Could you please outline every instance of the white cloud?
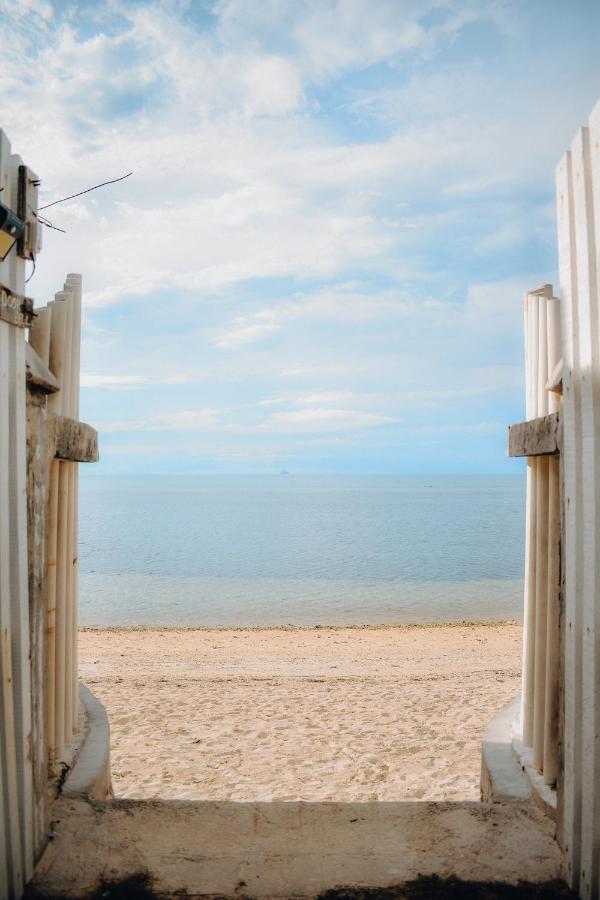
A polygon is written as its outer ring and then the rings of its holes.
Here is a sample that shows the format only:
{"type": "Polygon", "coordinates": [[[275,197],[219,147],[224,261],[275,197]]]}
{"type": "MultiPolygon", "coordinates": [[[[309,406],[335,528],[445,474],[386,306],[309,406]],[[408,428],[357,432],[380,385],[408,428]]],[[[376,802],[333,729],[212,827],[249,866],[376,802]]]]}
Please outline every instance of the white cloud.
{"type": "Polygon", "coordinates": [[[359,69],[383,63],[395,63],[400,56],[414,52],[431,53],[440,41],[449,41],[465,24],[478,19],[489,19],[503,25],[502,5],[492,2],[484,5],[466,0],[457,5],[443,0],[377,0],[376,4],[368,0],[297,0],[293,3],[283,3],[278,0],[221,0],[216,7],[219,19],[218,33],[225,48],[244,48],[267,44],[274,34],[282,34],[289,51],[297,57],[307,76],[320,81],[349,69],[359,69]],[[437,23],[426,22],[431,13],[437,13],[437,23]]]}
{"type": "Polygon", "coordinates": [[[203,408],[198,410],[193,410],[152,414],[137,420],[133,419],[120,421],[106,422],[100,426],[100,430],[108,433],[117,432],[172,432],[202,430],[214,429],[220,427],[220,411],[212,408],[203,408]]]}
{"type": "Polygon", "coordinates": [[[82,388],[137,388],[155,385],[175,385],[188,383],[189,377],[183,374],[174,374],[166,376],[133,374],[97,374],[82,372],[80,378],[80,384],[82,388]]]}
{"type": "Polygon", "coordinates": [[[244,345],[249,344],[268,336],[282,327],[281,323],[273,322],[260,322],[248,323],[245,319],[239,318],[237,328],[234,320],[231,327],[224,333],[219,336],[215,341],[216,346],[226,349],[235,349],[244,345]]]}
{"type": "Polygon", "coordinates": [[[306,409],[276,412],[270,415],[264,423],[260,426],[261,430],[270,432],[303,433],[347,431],[389,424],[399,421],[392,417],[378,414],[354,410],[317,407],[306,409]]]}

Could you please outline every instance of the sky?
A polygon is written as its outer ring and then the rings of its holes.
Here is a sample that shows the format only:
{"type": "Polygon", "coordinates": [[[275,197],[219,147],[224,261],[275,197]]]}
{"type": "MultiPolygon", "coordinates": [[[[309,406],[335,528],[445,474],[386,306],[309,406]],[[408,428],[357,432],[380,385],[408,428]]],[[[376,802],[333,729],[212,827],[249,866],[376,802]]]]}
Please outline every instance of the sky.
{"type": "Polygon", "coordinates": [[[132,171],[130,178],[50,209],[48,215],[66,234],[48,230],[27,292],[42,306],[60,289],[67,272],[81,272],[84,286],[81,417],[100,431],[101,473],[506,473],[522,471],[522,462],[506,459],[506,426],[524,418],[522,296],[527,289],[557,278],[553,168],[600,95],[600,4],[593,0],[208,0],[145,2],[61,2],[0,0],[0,125],[23,160],[41,177],[41,204],[132,171]]]}

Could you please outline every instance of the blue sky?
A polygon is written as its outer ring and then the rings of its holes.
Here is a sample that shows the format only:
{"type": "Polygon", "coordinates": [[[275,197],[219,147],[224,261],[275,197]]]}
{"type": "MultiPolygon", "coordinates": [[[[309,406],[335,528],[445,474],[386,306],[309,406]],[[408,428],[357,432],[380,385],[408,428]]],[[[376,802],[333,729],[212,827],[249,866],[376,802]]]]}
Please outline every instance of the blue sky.
{"type": "Polygon", "coordinates": [[[82,416],[101,431],[102,472],[508,472],[520,467],[505,457],[506,424],[523,418],[522,296],[525,289],[556,278],[553,168],[600,94],[600,5],[595,0],[482,2],[436,0],[221,0],[217,2],[0,2],[1,123],[15,149],[42,179],[44,203],[133,169],[130,180],[52,209],[52,220],[68,233],[48,232],[29,290],[39,304],[47,301],[70,270],[83,273],[85,294],[82,354],[82,416]]]}

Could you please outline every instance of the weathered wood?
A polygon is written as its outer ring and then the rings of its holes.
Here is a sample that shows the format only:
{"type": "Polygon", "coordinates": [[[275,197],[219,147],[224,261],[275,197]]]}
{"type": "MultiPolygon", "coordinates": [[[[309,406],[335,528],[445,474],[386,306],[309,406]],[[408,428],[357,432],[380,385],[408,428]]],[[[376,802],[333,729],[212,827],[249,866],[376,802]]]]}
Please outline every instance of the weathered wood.
{"type": "Polygon", "coordinates": [[[556,783],[558,772],[558,752],[559,734],[558,729],[559,677],[559,646],[560,554],[560,457],[550,457],[548,461],[549,465],[549,508],[548,531],[547,612],[545,699],[545,707],[543,773],[545,783],[552,786],[556,783]]]}
{"type": "Polygon", "coordinates": [[[89,425],[64,416],[57,416],[53,418],[55,458],[77,462],[95,462],[99,460],[98,441],[98,433],[89,425]]]}
{"type": "Polygon", "coordinates": [[[564,573],[564,601],[561,638],[563,649],[562,692],[563,696],[561,745],[562,767],[558,781],[558,837],[566,855],[566,876],[572,888],[579,889],[581,834],[581,680],[582,530],[583,522],[581,514],[583,487],[581,473],[581,381],[580,376],[578,298],[571,153],[567,152],[556,168],[556,187],[560,289],[562,317],[563,383],[563,407],[564,439],[561,457],[563,475],[564,543],[563,551],[564,573]]]}
{"type": "Polygon", "coordinates": [[[47,757],[48,753],[44,701],[47,663],[46,654],[47,599],[48,570],[47,565],[47,527],[51,456],[49,443],[48,420],[46,404],[46,393],[37,389],[31,383],[27,392],[27,487],[29,604],[31,647],[32,705],[32,742],[34,841],[35,855],[37,859],[46,844],[50,814],[49,805],[46,801],[48,768],[47,757]]]}
{"type": "MultiPolygon", "coordinates": [[[[597,660],[600,634],[600,613],[597,600],[600,590],[600,449],[598,433],[600,426],[600,332],[598,320],[598,287],[597,254],[594,215],[594,195],[599,186],[593,184],[590,128],[581,128],[572,143],[573,189],[578,301],[581,383],[583,518],[582,689],[582,715],[580,725],[582,737],[582,780],[581,873],[579,889],[583,898],[597,898],[600,887],[600,808],[599,783],[600,753],[600,673],[597,660]]],[[[596,144],[600,138],[600,126],[593,137],[596,144]]]]}
{"type": "Polygon", "coordinates": [[[562,443],[562,425],[559,413],[553,413],[529,421],[509,426],[508,445],[508,456],[513,457],[525,457],[555,455],[561,453],[562,443]]]}
{"type": "Polygon", "coordinates": [[[4,284],[0,284],[0,318],[10,324],[24,329],[30,325],[34,315],[32,300],[12,290],[4,284]]]}
{"type": "Polygon", "coordinates": [[[48,394],[54,393],[60,389],[59,383],[46,364],[40,358],[29,342],[26,346],[26,376],[28,384],[33,385],[48,394]]]}

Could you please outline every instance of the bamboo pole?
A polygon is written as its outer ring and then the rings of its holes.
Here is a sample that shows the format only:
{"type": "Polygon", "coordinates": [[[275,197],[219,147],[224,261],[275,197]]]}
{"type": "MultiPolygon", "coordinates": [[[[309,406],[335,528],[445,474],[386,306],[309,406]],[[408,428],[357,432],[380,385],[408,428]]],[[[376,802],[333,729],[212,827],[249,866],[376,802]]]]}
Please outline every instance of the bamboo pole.
{"type": "Polygon", "coordinates": [[[4,770],[5,762],[4,764],[3,754],[0,754],[0,897],[3,900],[9,896],[9,866],[10,852],[7,837],[8,812],[5,807],[4,794],[3,788],[6,777],[4,770]]]}
{"type": "MultiPolygon", "coordinates": [[[[9,347],[11,326],[0,320],[0,522],[4,525],[0,529],[0,752],[3,762],[5,782],[0,785],[6,811],[7,875],[13,896],[20,896],[23,889],[23,858],[21,849],[15,714],[14,710],[11,635],[10,534],[7,525],[10,513],[9,458],[9,428],[10,416],[9,383],[10,373],[8,369],[10,356],[9,347]]],[[[2,136],[0,131],[0,146],[2,136]]]]}
{"type": "Polygon", "coordinates": [[[50,346],[51,312],[51,307],[46,306],[38,309],[29,330],[29,342],[31,346],[36,352],[45,365],[49,366],[50,346]]]}
{"type": "MultiPolygon", "coordinates": [[[[56,733],[55,729],[56,709],[55,676],[56,563],[57,545],[58,480],[59,466],[57,459],[51,462],[48,500],[47,551],[47,608],[46,625],[45,688],[44,709],[49,775],[56,775],[56,733]]],[[[47,307],[39,309],[30,329],[29,339],[32,346],[46,365],[50,366],[50,349],[52,325],[52,308],[54,304],[50,303],[47,307]]]]}
{"type": "MultiPolygon", "coordinates": [[[[548,482],[548,458],[540,457],[536,462],[538,471],[536,490],[536,600],[535,633],[534,704],[533,727],[533,762],[536,767],[541,768],[543,763],[545,704],[547,614],[548,562],[548,525],[549,505],[548,482]]],[[[548,411],[548,393],[546,389],[548,372],[547,298],[543,295],[538,298],[538,345],[537,364],[538,368],[537,389],[537,416],[545,416],[548,411]]]]}
{"type": "Polygon", "coordinates": [[[56,774],[57,754],[57,744],[63,741],[57,741],[56,722],[56,614],[57,592],[57,542],[58,520],[59,477],[60,463],[57,459],[51,462],[49,488],[47,566],[47,605],[46,690],[46,720],[49,774],[56,774]]]}
{"type": "MultiPolygon", "coordinates": [[[[542,771],[545,783],[551,785],[555,784],[558,774],[558,711],[559,630],[560,558],[560,462],[558,458],[550,458],[548,468],[548,492],[549,496],[548,535],[547,614],[545,690],[545,709],[542,771]]],[[[560,302],[554,298],[547,300],[548,358],[548,373],[553,372],[561,357],[560,314],[560,302]]],[[[558,412],[560,404],[559,397],[553,392],[548,393],[548,412],[558,412]]]]}
{"type": "MultiPolygon", "coordinates": [[[[526,510],[526,536],[527,542],[525,580],[525,615],[524,619],[522,717],[523,743],[527,746],[531,746],[533,739],[534,688],[535,678],[536,593],[537,499],[537,478],[538,472],[537,459],[528,458],[526,510]]],[[[537,417],[538,389],[538,371],[537,362],[539,322],[537,311],[538,297],[532,293],[527,296],[527,335],[526,342],[528,349],[527,408],[527,419],[537,417]]]]}
{"type": "Polygon", "coordinates": [[[558,457],[549,459],[549,481],[548,580],[547,637],[544,734],[543,749],[543,776],[546,784],[553,785],[558,777],[558,725],[559,711],[558,707],[559,691],[558,675],[559,667],[559,607],[560,577],[560,461],[558,457]]]}
{"type": "MultiPolygon", "coordinates": [[[[72,551],[72,590],[71,594],[72,610],[72,693],[73,727],[76,732],[79,727],[78,709],[79,705],[78,661],[78,508],[79,466],[74,461],[70,466],[71,472],[70,499],[71,503],[72,551]]],[[[73,291],[73,322],[71,384],[71,414],[74,418],[79,419],[80,365],[81,321],[81,299],[82,277],[71,272],[67,277],[66,285],[73,291]]]]}
{"type": "MultiPolygon", "coordinates": [[[[54,636],[53,640],[55,669],[53,677],[54,689],[54,739],[55,761],[61,757],[64,745],[64,726],[65,718],[64,695],[64,659],[65,617],[64,568],[61,562],[65,551],[66,536],[62,531],[67,522],[61,518],[65,502],[65,483],[63,471],[64,464],[55,459],[52,466],[51,485],[51,512],[49,520],[49,560],[55,560],[53,575],[49,568],[50,583],[54,582],[55,593],[54,612],[52,613],[50,595],[49,599],[49,632],[54,627],[54,636]]],[[[64,379],[64,362],[67,316],[66,304],[55,300],[51,305],[50,351],[49,358],[50,368],[62,387],[64,379]]],[[[63,397],[61,390],[48,398],[48,410],[54,414],[62,414],[63,397]]]]}
{"type": "MultiPolygon", "coordinates": [[[[66,745],[70,742],[73,732],[73,718],[72,687],[73,669],[72,650],[73,646],[72,637],[73,613],[72,603],[73,567],[72,559],[73,555],[72,476],[72,465],[68,462],[64,462],[61,467],[61,472],[65,482],[64,515],[65,523],[60,526],[64,532],[65,544],[62,555],[59,555],[60,565],[64,567],[64,613],[65,617],[64,630],[64,739],[66,745]]],[[[62,388],[63,398],[63,415],[72,417],[72,388],[71,384],[72,372],[73,310],[73,298],[71,290],[65,290],[56,295],[66,306],[66,319],[64,365],[62,388]]]]}
{"type": "MultiPolygon", "coordinates": [[[[528,457],[526,475],[526,509],[525,532],[525,567],[524,590],[524,619],[523,642],[523,681],[521,695],[521,706],[520,711],[521,733],[525,731],[525,723],[529,713],[528,708],[528,693],[527,670],[526,662],[528,658],[529,634],[527,623],[530,617],[530,602],[528,574],[531,563],[530,541],[531,521],[531,511],[530,507],[532,474],[531,461],[528,457]]],[[[524,359],[525,379],[525,417],[528,421],[531,417],[531,334],[530,314],[531,301],[529,295],[525,294],[524,301],[524,337],[525,355],[524,359]]]]}

